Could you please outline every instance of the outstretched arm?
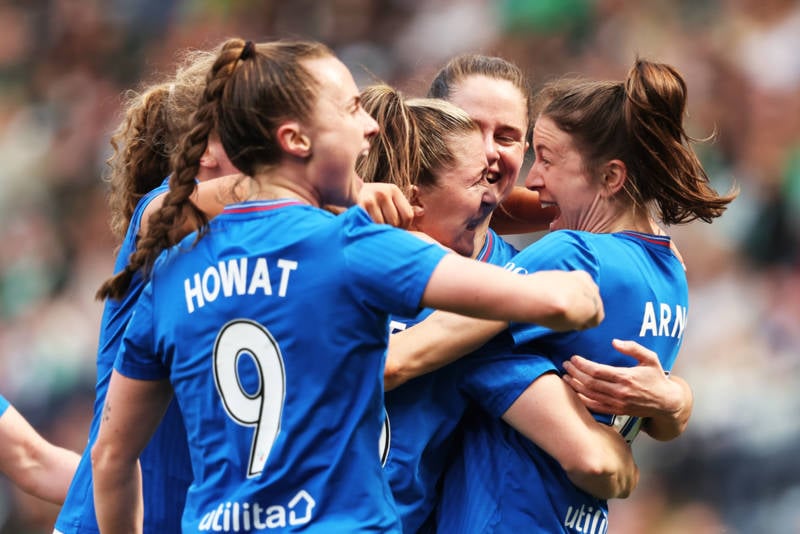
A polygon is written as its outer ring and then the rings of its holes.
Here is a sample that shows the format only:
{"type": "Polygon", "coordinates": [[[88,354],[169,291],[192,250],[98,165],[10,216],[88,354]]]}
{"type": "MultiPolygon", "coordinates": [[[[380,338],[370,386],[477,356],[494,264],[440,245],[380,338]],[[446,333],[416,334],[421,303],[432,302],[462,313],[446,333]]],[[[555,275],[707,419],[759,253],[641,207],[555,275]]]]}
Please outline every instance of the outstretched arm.
{"type": "Polygon", "coordinates": [[[454,313],[435,312],[425,320],[409,329],[391,336],[384,377],[386,390],[390,390],[410,379],[443,366],[479,348],[508,325],[503,319],[540,324],[558,331],[589,328],[598,325],[604,315],[598,289],[589,275],[582,271],[542,271],[525,276],[512,273],[501,268],[467,259],[451,254],[444,258],[434,272],[423,296],[422,305],[447,310],[454,313]],[[469,292],[460,291],[466,276],[473,280],[466,284],[476,289],[469,292]],[[459,313],[495,320],[482,320],[463,317],[459,313]]]}
{"type": "Polygon", "coordinates": [[[384,375],[384,386],[386,391],[396,388],[411,379],[437,369],[454,361],[459,358],[476,350],[508,326],[507,322],[471,318],[448,312],[436,311],[419,323],[405,330],[390,336],[384,375]]]}
{"type": "Polygon", "coordinates": [[[639,473],[629,445],[612,427],[597,422],[578,398],[577,394],[556,374],[551,372],[538,377],[520,396],[503,415],[504,420],[558,461],[576,486],[600,499],[623,498],[628,497],[638,483],[639,473]]]}
{"type": "Polygon", "coordinates": [[[80,459],[79,455],[73,451],[54,445],[41,436],[12,405],[0,417],[0,470],[25,492],[47,501],[57,504],[62,504],[80,459]]]}
{"type": "Polygon", "coordinates": [[[631,367],[619,367],[600,364],[576,355],[563,364],[566,372],[563,378],[578,394],[582,402],[590,409],[600,413],[633,415],[645,418],[643,430],[657,440],[668,441],[680,435],[686,428],[693,406],[693,397],[691,389],[686,381],[674,375],[668,375],[664,372],[656,353],[632,341],[613,340],[613,345],[617,350],[638,360],[638,365],[631,367]]]}

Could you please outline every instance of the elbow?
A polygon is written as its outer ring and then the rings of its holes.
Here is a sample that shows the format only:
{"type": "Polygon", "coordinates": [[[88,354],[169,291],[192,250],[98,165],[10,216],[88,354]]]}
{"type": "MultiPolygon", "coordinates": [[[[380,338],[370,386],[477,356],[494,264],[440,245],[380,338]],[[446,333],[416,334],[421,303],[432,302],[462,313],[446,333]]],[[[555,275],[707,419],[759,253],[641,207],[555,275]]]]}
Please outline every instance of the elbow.
{"type": "Polygon", "coordinates": [[[658,441],[665,442],[673,440],[683,434],[688,425],[688,417],[684,419],[676,421],[669,421],[664,424],[660,424],[656,419],[652,418],[647,419],[643,425],[643,429],[649,436],[658,441]]]}
{"type": "Polygon", "coordinates": [[[402,378],[403,374],[400,366],[388,359],[387,359],[384,370],[384,390],[389,391],[401,385],[405,380],[402,378]]]}
{"type": "Polygon", "coordinates": [[[111,447],[105,442],[99,440],[92,446],[90,454],[92,469],[92,475],[95,487],[104,487],[104,482],[106,477],[113,477],[114,470],[121,471],[122,464],[120,456],[114,453],[111,447]]]}
{"type": "Polygon", "coordinates": [[[572,464],[563,466],[569,479],[580,488],[601,499],[627,498],[638,484],[639,476],[639,471],[631,455],[626,459],[618,458],[613,455],[596,454],[596,453],[583,455],[572,464]]]}

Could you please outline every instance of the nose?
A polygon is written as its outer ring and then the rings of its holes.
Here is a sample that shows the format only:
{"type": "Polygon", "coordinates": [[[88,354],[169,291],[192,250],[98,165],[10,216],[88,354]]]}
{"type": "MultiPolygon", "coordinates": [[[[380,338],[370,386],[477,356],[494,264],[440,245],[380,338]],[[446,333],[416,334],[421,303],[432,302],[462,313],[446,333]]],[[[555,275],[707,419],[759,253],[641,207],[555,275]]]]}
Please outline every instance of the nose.
{"type": "Polygon", "coordinates": [[[364,124],[364,134],[366,138],[371,138],[375,136],[379,131],[379,126],[375,119],[368,113],[363,109],[361,111],[364,124]]]}
{"type": "Polygon", "coordinates": [[[542,177],[541,173],[539,169],[540,163],[535,160],[527,175],[525,180],[525,184],[526,188],[530,189],[541,188],[544,186],[544,181],[542,177]]]}
{"type": "Polygon", "coordinates": [[[484,148],[488,164],[491,169],[498,162],[500,158],[498,149],[497,145],[494,141],[493,136],[488,134],[484,136],[484,148]]]}

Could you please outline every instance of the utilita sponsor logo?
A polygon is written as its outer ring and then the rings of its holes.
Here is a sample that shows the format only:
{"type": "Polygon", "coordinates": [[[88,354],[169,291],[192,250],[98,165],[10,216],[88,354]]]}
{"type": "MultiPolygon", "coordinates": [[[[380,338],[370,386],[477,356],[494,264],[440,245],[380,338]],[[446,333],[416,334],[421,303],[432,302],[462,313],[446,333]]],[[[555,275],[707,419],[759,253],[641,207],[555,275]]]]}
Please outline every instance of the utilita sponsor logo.
{"type": "Polygon", "coordinates": [[[224,532],[246,532],[275,529],[306,524],[312,521],[312,513],[315,506],[315,500],[304,490],[300,490],[289,502],[287,506],[275,505],[263,506],[258,502],[249,503],[229,502],[221,503],[212,511],[205,514],[202,518],[198,527],[199,531],[224,532]]]}

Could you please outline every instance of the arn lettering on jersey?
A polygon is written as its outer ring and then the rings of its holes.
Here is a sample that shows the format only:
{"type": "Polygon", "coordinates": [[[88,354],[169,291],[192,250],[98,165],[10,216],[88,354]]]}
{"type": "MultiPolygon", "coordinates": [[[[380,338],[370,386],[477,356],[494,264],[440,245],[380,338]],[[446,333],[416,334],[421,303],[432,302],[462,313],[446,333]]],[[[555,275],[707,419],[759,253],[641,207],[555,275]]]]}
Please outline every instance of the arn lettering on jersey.
{"type": "MultiPolygon", "coordinates": [[[[242,257],[219,262],[215,265],[208,266],[202,273],[198,272],[184,280],[185,297],[188,313],[192,313],[221,296],[225,297],[261,294],[268,296],[273,295],[273,289],[271,281],[267,258],[262,257],[252,258],[242,257]]],[[[286,297],[291,272],[297,270],[299,262],[281,258],[275,263],[280,272],[277,296],[286,297]]]]}
{"type": "Polygon", "coordinates": [[[670,305],[663,303],[654,303],[648,300],[645,305],[639,336],[645,336],[643,335],[670,337],[681,339],[685,328],[687,316],[687,308],[679,305],[674,305],[674,312],[670,305]],[[658,305],[658,315],[656,312],[656,305],[658,305]]]}

